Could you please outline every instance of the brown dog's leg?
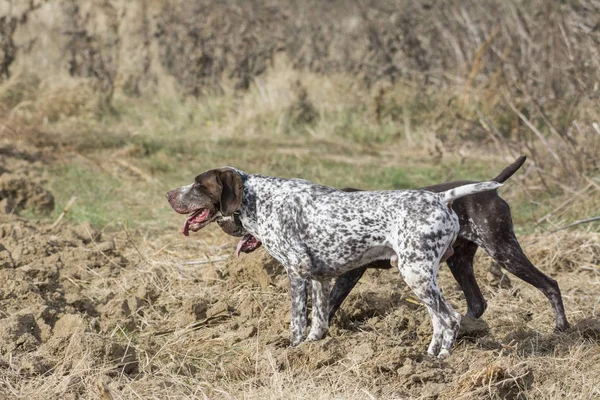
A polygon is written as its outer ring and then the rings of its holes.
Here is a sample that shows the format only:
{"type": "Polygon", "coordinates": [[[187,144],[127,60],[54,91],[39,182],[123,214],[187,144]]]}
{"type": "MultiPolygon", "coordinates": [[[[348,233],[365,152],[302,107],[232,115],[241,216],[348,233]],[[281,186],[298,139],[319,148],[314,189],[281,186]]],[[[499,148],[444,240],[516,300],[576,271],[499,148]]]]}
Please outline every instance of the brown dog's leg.
{"type": "Polygon", "coordinates": [[[345,299],[353,288],[363,275],[367,268],[367,266],[363,266],[349,271],[343,274],[336,279],[335,284],[331,292],[329,302],[329,321],[331,322],[335,314],[345,299]]]}
{"type": "Polygon", "coordinates": [[[488,253],[499,265],[526,282],[534,286],[544,294],[550,302],[554,311],[556,320],[555,325],[556,330],[561,331],[570,327],[566,317],[560,289],[556,281],[543,273],[535,267],[525,255],[514,234],[511,229],[510,234],[503,233],[503,237],[485,241],[482,246],[488,253]]]}
{"type": "Polygon", "coordinates": [[[476,244],[468,241],[459,240],[455,243],[454,250],[454,255],[447,259],[447,263],[452,273],[464,292],[468,308],[467,315],[473,318],[479,318],[484,312],[487,306],[487,302],[483,296],[475,278],[473,268],[473,259],[478,247],[476,244]]]}
{"type": "MultiPolygon", "coordinates": [[[[392,268],[390,261],[384,260],[379,260],[358,268],[349,271],[336,278],[335,283],[330,295],[329,304],[329,322],[331,322],[335,314],[345,299],[363,275],[367,268],[386,269],[392,268]]],[[[397,260],[396,262],[396,268],[397,266],[397,260]]]]}

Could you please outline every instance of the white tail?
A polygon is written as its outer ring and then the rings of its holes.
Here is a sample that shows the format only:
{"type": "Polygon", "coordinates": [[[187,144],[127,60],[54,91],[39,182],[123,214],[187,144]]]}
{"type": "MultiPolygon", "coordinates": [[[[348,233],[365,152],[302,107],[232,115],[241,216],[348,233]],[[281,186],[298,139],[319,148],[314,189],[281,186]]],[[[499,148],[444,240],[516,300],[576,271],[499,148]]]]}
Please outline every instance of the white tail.
{"type": "Polygon", "coordinates": [[[440,193],[442,195],[445,202],[449,203],[457,199],[465,196],[482,192],[487,191],[493,190],[502,186],[504,184],[492,181],[487,182],[483,182],[456,187],[456,188],[440,193]]]}

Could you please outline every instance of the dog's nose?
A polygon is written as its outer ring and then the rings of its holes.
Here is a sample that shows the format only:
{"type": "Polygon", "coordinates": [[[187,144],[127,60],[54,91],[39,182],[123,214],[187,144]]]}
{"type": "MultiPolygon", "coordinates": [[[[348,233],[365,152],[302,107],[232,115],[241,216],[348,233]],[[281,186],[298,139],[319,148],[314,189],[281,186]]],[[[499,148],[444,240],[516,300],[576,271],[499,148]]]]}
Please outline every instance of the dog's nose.
{"type": "Polygon", "coordinates": [[[168,200],[170,201],[171,200],[173,196],[175,191],[173,190],[170,191],[165,194],[165,195],[167,199],[168,200]]]}

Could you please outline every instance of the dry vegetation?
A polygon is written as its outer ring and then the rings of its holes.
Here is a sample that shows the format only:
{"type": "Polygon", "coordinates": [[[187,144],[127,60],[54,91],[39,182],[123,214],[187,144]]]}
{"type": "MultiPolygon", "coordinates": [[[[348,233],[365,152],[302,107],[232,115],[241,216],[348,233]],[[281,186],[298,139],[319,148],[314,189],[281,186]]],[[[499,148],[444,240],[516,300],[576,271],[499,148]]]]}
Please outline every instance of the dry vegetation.
{"type": "MultiPolygon", "coordinates": [[[[438,2],[406,1],[310,2],[284,1],[141,1],[8,0],[0,9],[0,399],[273,398],[600,399],[600,223],[590,223],[551,232],[569,223],[600,214],[600,54],[600,3],[590,0],[550,3],[539,1],[438,2]],[[416,187],[453,179],[489,179],[522,153],[530,160],[500,191],[510,204],[522,245],[535,264],[559,282],[573,329],[553,334],[553,314],[544,296],[526,284],[502,273],[485,254],[477,253],[476,273],[489,305],[482,322],[467,321],[453,356],[442,363],[423,355],[431,332],[427,313],[393,271],[370,271],[347,300],[325,341],[288,348],[289,296],[285,274],[263,251],[232,259],[235,241],[212,226],[186,239],[179,232],[181,220],[165,203],[164,192],[209,168],[229,164],[251,172],[302,177],[330,185],[388,189],[416,187]],[[61,222],[54,223],[68,203],[70,207],[61,222]]],[[[464,313],[464,298],[446,268],[439,278],[447,298],[464,313]]]]}

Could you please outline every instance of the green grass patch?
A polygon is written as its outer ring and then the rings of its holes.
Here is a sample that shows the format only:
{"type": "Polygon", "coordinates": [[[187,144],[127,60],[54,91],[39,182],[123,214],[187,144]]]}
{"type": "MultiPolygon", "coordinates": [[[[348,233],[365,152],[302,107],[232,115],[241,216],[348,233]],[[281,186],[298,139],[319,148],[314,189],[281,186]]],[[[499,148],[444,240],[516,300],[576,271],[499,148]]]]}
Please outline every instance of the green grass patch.
{"type": "Polygon", "coordinates": [[[123,183],[101,171],[95,170],[83,165],[75,163],[66,163],[54,166],[50,172],[50,190],[54,193],[57,206],[52,216],[54,219],[61,212],[63,207],[72,196],[77,196],[77,201],[68,212],[68,219],[77,222],[88,222],[96,226],[103,226],[116,221],[122,222],[128,215],[126,208],[121,200],[124,193],[123,183]]]}
{"type": "MultiPolygon", "coordinates": [[[[195,176],[208,169],[226,165],[231,165],[251,173],[289,177],[298,177],[334,187],[353,187],[373,190],[410,189],[458,179],[484,180],[492,178],[500,171],[491,171],[479,162],[463,163],[448,162],[437,165],[400,158],[394,167],[378,162],[378,157],[371,157],[370,161],[359,165],[353,163],[353,155],[360,157],[361,147],[346,148],[335,143],[311,148],[309,142],[290,147],[291,152],[281,151],[282,143],[265,141],[260,152],[251,141],[235,141],[218,141],[175,154],[168,154],[162,149],[134,157],[130,162],[153,177],[153,182],[131,176],[117,168],[110,169],[110,161],[102,168],[76,162],[67,162],[55,165],[50,171],[49,188],[56,196],[57,208],[51,217],[55,219],[72,195],[79,197],[66,218],[76,223],[87,222],[99,227],[119,223],[138,228],[159,229],[179,223],[178,217],[172,212],[163,196],[167,190],[191,182],[195,176]],[[336,156],[348,156],[342,161],[335,159],[336,156]]],[[[527,217],[527,210],[514,215],[527,217]]],[[[514,209],[519,210],[519,206],[512,205],[514,209]]]]}
{"type": "MultiPolygon", "coordinates": [[[[174,187],[190,183],[195,176],[208,169],[229,165],[253,173],[286,177],[298,177],[334,187],[354,187],[372,190],[411,189],[454,180],[489,180],[498,174],[505,165],[491,166],[474,154],[462,162],[450,154],[437,164],[431,157],[412,155],[403,138],[405,108],[416,140],[419,134],[419,128],[444,97],[434,101],[425,95],[402,101],[389,98],[381,121],[377,124],[366,105],[349,104],[319,112],[318,120],[305,126],[290,126],[279,130],[281,116],[291,111],[284,107],[241,111],[238,119],[237,107],[246,103],[234,97],[209,97],[201,100],[163,99],[139,100],[116,97],[113,112],[92,118],[57,122],[49,127],[52,132],[63,132],[75,149],[99,164],[85,163],[78,158],[53,165],[49,175],[50,189],[56,197],[57,209],[51,217],[55,218],[72,195],[79,198],[66,217],[75,222],[88,222],[100,227],[116,222],[147,229],[160,229],[180,222],[164,200],[164,193],[174,187]],[[144,173],[145,177],[136,176],[135,172],[114,164],[119,161],[125,161],[144,173]]],[[[535,222],[555,206],[556,198],[551,194],[540,194],[538,189],[533,200],[525,195],[510,196],[513,218],[519,232],[530,232],[537,229],[535,222]]],[[[563,215],[571,220],[588,215],[573,209],[563,215]]],[[[501,193],[509,193],[514,190],[509,181],[501,193]]],[[[507,118],[504,125],[509,125],[511,120],[507,118]]]]}

